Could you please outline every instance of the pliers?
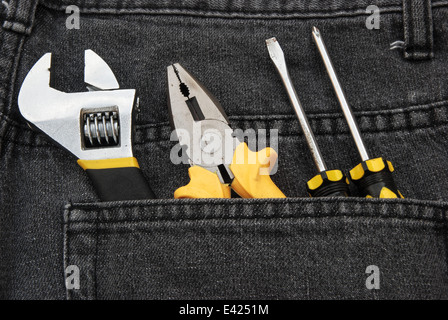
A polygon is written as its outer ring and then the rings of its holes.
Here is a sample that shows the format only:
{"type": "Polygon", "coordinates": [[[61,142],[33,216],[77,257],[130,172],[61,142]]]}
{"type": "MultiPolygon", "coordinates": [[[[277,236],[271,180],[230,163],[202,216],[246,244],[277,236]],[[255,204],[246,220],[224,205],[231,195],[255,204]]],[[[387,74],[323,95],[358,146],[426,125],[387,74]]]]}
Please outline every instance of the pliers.
{"type": "Polygon", "coordinates": [[[251,151],[245,142],[241,142],[235,135],[225,112],[215,97],[197,80],[179,64],[177,63],[167,67],[168,85],[168,106],[171,125],[188,160],[190,167],[188,171],[190,179],[188,184],[177,189],[174,194],[174,198],[231,198],[231,189],[244,198],[286,198],[281,190],[274,184],[269,175],[277,159],[277,153],[269,147],[257,152],[251,151]]]}

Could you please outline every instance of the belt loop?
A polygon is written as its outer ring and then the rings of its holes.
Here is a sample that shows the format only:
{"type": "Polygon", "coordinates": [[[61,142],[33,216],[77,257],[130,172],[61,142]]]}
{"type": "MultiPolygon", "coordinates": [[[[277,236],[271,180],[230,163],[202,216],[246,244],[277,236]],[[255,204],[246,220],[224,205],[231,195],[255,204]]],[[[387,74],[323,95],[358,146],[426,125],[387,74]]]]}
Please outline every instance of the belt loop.
{"type": "Polygon", "coordinates": [[[411,60],[421,60],[430,59],[434,57],[433,46],[433,25],[431,0],[403,0],[403,13],[404,35],[404,58],[411,60]]]}
{"type": "Polygon", "coordinates": [[[3,29],[29,35],[31,32],[34,22],[34,18],[38,0],[2,0],[2,6],[5,6],[6,15],[5,19],[3,23],[3,29]]]}

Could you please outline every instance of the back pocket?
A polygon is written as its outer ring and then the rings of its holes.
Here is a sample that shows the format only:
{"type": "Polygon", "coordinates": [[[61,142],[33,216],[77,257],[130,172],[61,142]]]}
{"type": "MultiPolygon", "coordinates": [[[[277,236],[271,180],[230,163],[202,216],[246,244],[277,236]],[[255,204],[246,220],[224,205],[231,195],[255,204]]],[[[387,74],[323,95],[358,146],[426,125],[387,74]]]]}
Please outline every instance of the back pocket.
{"type": "Polygon", "coordinates": [[[389,200],[353,198],[339,199],[306,199],[290,198],[274,200],[246,199],[216,200],[172,200],[138,201],[118,203],[71,204],[65,208],[65,267],[76,266],[80,270],[79,289],[67,289],[68,299],[335,299],[448,298],[447,241],[447,225],[446,220],[448,204],[424,201],[395,199],[389,200]]]}

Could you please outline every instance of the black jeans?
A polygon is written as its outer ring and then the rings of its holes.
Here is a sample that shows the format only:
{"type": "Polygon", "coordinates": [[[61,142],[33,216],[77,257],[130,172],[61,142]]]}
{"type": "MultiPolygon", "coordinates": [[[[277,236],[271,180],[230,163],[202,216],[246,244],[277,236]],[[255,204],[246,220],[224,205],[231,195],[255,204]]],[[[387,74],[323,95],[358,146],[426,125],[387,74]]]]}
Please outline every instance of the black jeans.
{"type": "Polygon", "coordinates": [[[1,32],[0,88],[0,298],[10,299],[121,298],[268,298],[281,299],[350,298],[373,299],[396,298],[448,298],[448,168],[446,164],[448,157],[448,3],[432,1],[434,57],[420,61],[405,58],[402,52],[389,49],[390,42],[403,39],[403,12],[401,0],[381,0],[380,29],[369,30],[365,25],[367,1],[327,1],[320,5],[313,1],[166,1],[98,1],[10,0],[1,32]],[[140,98],[134,150],[144,174],[160,200],[100,203],[88,178],[73,156],[28,127],[18,110],[17,97],[22,81],[33,64],[46,52],[56,52],[70,60],[72,53],[91,48],[111,66],[122,88],[137,88],[140,98]],[[166,90],[166,66],[178,61],[196,76],[221,102],[234,128],[278,129],[279,168],[273,179],[289,199],[173,200],[173,191],[188,182],[187,166],[172,164],[169,157],[171,147],[166,90]],[[265,39],[275,36],[282,45],[295,85],[327,163],[333,168],[350,169],[359,162],[358,154],[311,36],[312,26],[317,26],[325,36],[326,43],[371,155],[386,157],[394,163],[396,181],[406,199],[309,199],[304,185],[315,173],[308,148],[279,77],[266,50],[265,39]],[[77,265],[80,271],[80,290],[65,289],[65,267],[77,265]],[[80,9],[80,29],[66,29],[65,5],[77,5],[80,9]],[[366,267],[376,265],[380,271],[380,288],[368,290],[366,267]]]}

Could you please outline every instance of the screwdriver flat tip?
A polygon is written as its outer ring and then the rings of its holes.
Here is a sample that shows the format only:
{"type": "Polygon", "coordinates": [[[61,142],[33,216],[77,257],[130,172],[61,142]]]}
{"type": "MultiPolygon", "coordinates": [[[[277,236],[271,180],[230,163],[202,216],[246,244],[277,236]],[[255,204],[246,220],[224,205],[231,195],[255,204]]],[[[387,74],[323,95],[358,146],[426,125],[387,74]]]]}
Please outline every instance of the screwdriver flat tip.
{"type": "Polygon", "coordinates": [[[326,165],[321,154],[307,118],[298,97],[291,80],[286,64],[283,51],[275,37],[266,40],[266,43],[269,54],[278,71],[283,82],[291,103],[293,106],[299,121],[306,140],[311,152],[315,164],[320,173],[327,170],[326,165]]]}
{"type": "Polygon", "coordinates": [[[274,36],[273,38],[267,39],[266,42],[267,48],[269,53],[271,57],[271,59],[276,60],[273,62],[277,62],[279,59],[279,58],[283,56],[283,52],[276,38],[274,36]]]}
{"type": "Polygon", "coordinates": [[[266,41],[267,48],[271,59],[275,65],[282,77],[289,77],[285,59],[283,51],[279,43],[275,37],[268,39],[266,41]]]}

